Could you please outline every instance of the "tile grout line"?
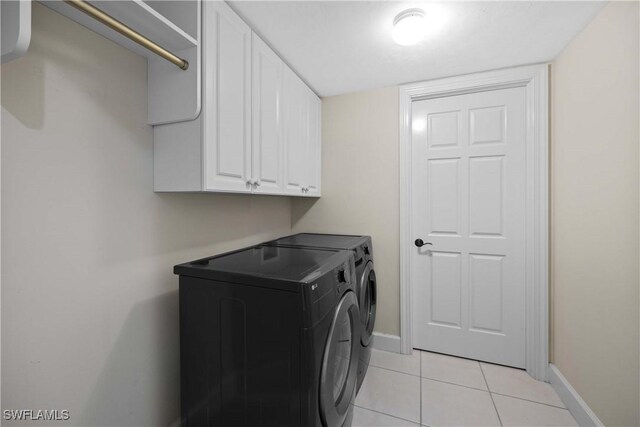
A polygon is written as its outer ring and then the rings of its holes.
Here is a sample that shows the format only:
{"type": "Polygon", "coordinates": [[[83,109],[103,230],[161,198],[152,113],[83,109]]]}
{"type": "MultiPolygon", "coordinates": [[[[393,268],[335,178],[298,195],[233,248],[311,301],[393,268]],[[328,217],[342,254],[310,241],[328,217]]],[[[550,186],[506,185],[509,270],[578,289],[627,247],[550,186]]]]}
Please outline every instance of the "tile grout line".
{"type": "Polygon", "coordinates": [[[488,384],[488,380],[487,382],[486,377],[482,368],[482,364],[478,361],[478,365],[483,376],[483,378],[487,387],[487,390],[489,390],[490,399],[491,399],[493,405],[501,427],[503,424],[499,413],[497,407],[493,398],[493,395],[490,390],[488,384]]]}
{"type": "Polygon", "coordinates": [[[425,380],[433,381],[450,385],[466,388],[473,390],[486,392],[490,392],[489,391],[488,389],[483,389],[460,384],[437,379],[426,377],[421,378],[425,380]]]}
{"type": "MultiPolygon", "coordinates": [[[[420,375],[411,374],[406,372],[401,371],[384,367],[373,365],[369,365],[372,367],[398,373],[415,377],[431,381],[434,381],[451,385],[468,388],[474,390],[489,392],[488,388],[484,389],[461,384],[428,377],[420,375]]],[[[508,397],[513,397],[508,395],[504,395],[508,397]]],[[[498,394],[500,393],[495,393],[498,394]]]]}
{"type": "Polygon", "coordinates": [[[377,410],[358,405],[357,406],[354,402],[353,406],[362,409],[380,414],[394,418],[412,423],[416,423],[415,422],[414,420],[410,420],[399,416],[390,414],[377,410]]]}
{"type": "Polygon", "coordinates": [[[490,393],[493,394],[500,396],[511,398],[528,402],[547,406],[558,409],[567,410],[568,412],[568,408],[550,404],[542,402],[532,400],[516,396],[491,391],[490,393]]]}
{"type": "Polygon", "coordinates": [[[422,376],[418,375],[402,371],[395,369],[388,368],[371,364],[369,365],[372,367],[373,367],[386,370],[389,371],[407,375],[415,377],[420,377],[422,376]]]}

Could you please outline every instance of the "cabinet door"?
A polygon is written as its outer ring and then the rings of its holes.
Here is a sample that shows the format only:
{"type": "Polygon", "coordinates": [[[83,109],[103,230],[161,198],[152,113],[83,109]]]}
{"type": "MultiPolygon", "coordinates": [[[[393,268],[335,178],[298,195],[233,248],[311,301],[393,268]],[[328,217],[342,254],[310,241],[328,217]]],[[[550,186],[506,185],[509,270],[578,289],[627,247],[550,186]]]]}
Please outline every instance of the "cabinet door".
{"type": "Polygon", "coordinates": [[[308,172],[306,196],[319,197],[321,194],[321,100],[312,91],[308,90],[309,107],[308,122],[308,148],[307,152],[308,160],[308,172]]]}
{"type": "Polygon", "coordinates": [[[254,193],[283,194],[284,164],[283,136],[282,121],[280,111],[283,77],[283,62],[254,32],[253,37],[253,59],[252,90],[253,94],[252,105],[253,109],[252,114],[253,127],[252,136],[252,176],[254,184],[254,193]]]}
{"type": "Polygon", "coordinates": [[[284,72],[283,109],[285,144],[284,190],[286,194],[303,196],[308,176],[307,169],[307,151],[308,101],[305,90],[307,89],[304,83],[285,65],[284,72]]]}
{"type": "Polygon", "coordinates": [[[204,155],[204,191],[215,191],[250,192],[251,156],[251,30],[230,8],[225,2],[219,1],[203,2],[205,15],[203,54],[204,58],[204,139],[203,143],[204,155]]]}

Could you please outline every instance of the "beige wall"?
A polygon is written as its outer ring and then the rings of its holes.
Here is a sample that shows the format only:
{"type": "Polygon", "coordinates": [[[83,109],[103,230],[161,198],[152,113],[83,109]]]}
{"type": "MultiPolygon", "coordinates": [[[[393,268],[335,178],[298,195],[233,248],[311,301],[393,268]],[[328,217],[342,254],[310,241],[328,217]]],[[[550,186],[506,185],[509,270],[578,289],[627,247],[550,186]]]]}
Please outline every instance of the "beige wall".
{"type": "Polygon", "coordinates": [[[155,426],[177,425],[179,411],[177,281],[171,270],[174,264],[290,233],[290,202],[288,198],[187,194],[153,194],[152,132],[147,123],[146,60],[34,2],[34,37],[27,56],[2,66],[2,364],[2,408],[70,409],[72,425],[155,426]]]}
{"type": "MultiPolygon", "coordinates": [[[[70,408],[74,425],[167,425],[178,420],[178,347],[176,279],[170,271],[173,264],[296,231],[363,233],[373,235],[379,288],[378,332],[399,334],[399,300],[398,95],[396,87],[323,99],[323,196],[320,200],[222,195],[153,194],[152,190],[152,134],[146,123],[146,67],[143,59],[35,3],[33,43],[27,57],[2,66],[2,368],[3,408],[70,408]]],[[[610,4],[567,48],[552,65],[552,234],[553,361],[606,425],[638,425],[639,326],[638,265],[638,3],[610,4]]]]}
{"type": "Polygon", "coordinates": [[[399,220],[398,95],[398,88],[387,88],[365,92],[324,98],[322,110],[322,198],[317,200],[294,199],[292,203],[292,224],[294,232],[303,231],[369,234],[373,239],[375,267],[378,281],[378,307],[375,331],[399,335],[399,243],[398,238],[399,220]]]}
{"type": "Polygon", "coordinates": [[[639,299],[639,105],[639,10],[637,2],[615,3],[608,5],[568,46],[552,64],[552,261],[553,361],[606,426],[636,426],[640,424],[639,299]]]}

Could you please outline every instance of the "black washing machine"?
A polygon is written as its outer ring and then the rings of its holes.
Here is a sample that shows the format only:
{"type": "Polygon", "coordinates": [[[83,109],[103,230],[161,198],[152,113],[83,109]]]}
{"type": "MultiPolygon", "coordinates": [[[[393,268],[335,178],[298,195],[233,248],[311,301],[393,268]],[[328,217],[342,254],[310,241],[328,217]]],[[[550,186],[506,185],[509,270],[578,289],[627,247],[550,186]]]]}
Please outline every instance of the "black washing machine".
{"type": "Polygon", "coordinates": [[[360,359],[358,370],[358,377],[357,390],[358,392],[364,379],[370,361],[372,336],[376,314],[376,278],[373,261],[373,248],[370,236],[328,234],[301,233],[265,243],[267,245],[286,247],[327,248],[339,249],[353,251],[355,258],[357,288],[356,293],[358,297],[362,329],[360,359]]]}
{"type": "Polygon", "coordinates": [[[175,266],[174,272],[180,276],[179,292],[180,298],[181,412],[182,426],[345,427],[350,426],[356,389],[359,354],[360,317],[356,291],[355,262],[352,251],[294,248],[261,245],[175,266]]]}

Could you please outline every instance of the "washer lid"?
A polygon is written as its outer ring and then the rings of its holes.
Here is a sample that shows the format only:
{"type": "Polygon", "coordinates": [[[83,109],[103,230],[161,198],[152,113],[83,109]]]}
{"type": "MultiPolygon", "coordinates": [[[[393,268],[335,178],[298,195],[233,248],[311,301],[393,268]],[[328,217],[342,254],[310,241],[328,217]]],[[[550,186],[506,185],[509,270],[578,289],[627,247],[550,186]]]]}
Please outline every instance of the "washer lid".
{"type": "Polygon", "coordinates": [[[302,233],[286,237],[285,237],[269,242],[270,245],[283,245],[300,246],[324,248],[328,248],[351,249],[359,244],[363,236],[353,235],[323,234],[307,233],[302,233]]]}
{"type": "Polygon", "coordinates": [[[282,288],[284,286],[269,286],[275,282],[305,282],[330,271],[337,266],[349,259],[350,254],[345,251],[326,249],[318,249],[264,246],[258,246],[175,266],[174,272],[181,275],[198,277],[215,280],[228,281],[236,281],[257,286],[265,286],[282,288]]]}

